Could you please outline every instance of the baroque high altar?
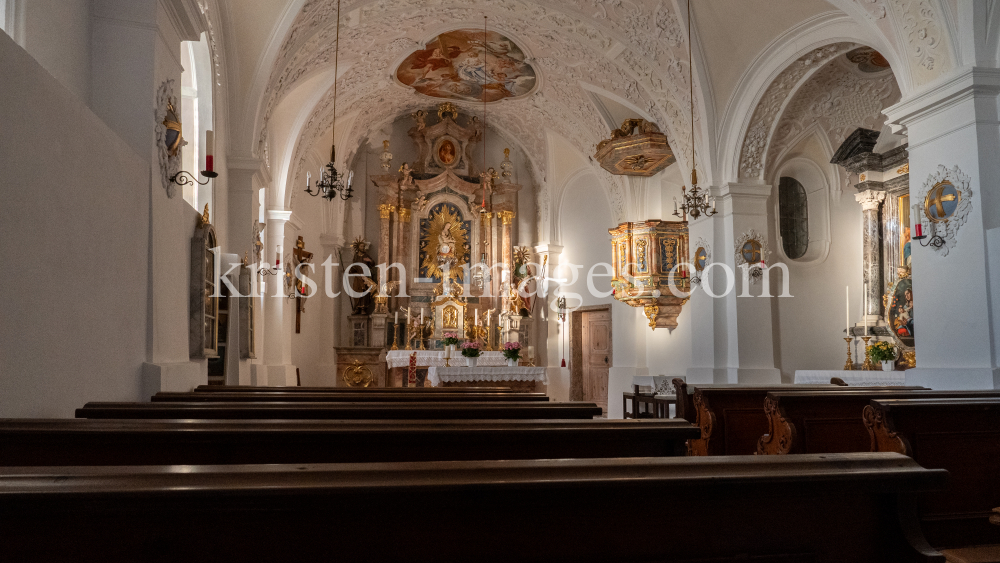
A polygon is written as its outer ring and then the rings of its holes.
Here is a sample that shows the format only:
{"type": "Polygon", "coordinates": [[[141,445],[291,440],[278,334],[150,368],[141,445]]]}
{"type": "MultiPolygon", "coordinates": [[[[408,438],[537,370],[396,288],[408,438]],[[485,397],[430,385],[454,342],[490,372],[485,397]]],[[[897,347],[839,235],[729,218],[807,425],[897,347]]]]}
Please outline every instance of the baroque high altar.
{"type": "Polygon", "coordinates": [[[522,279],[539,274],[527,265],[531,251],[513,246],[512,232],[521,185],[513,183],[508,150],[499,172],[482,164],[483,126],[475,116],[462,126],[456,106],[445,102],[439,106],[434,124],[428,124],[435,117],[420,110],[412,116],[415,123],[408,133],[419,152],[417,162],[404,164],[397,174],[375,176],[371,178],[378,190],[380,228],[378,251],[379,263],[403,265],[406,273],[406,297],[398,295],[400,268],[390,268],[388,279],[378,281],[386,297],[375,299],[376,307],[371,316],[371,347],[435,348],[445,333],[457,333],[460,338],[479,340],[486,349],[498,349],[502,342],[517,341],[527,344],[530,333],[531,299],[517,296],[517,285],[522,279]],[[394,326],[398,314],[401,327],[394,326]]]}

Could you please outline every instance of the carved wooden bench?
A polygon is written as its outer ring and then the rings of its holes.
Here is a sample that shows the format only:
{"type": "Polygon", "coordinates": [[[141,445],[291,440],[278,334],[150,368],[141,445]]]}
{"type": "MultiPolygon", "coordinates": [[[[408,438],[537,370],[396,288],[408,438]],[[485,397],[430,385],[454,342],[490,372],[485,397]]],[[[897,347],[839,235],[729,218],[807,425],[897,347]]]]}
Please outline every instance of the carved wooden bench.
{"type": "Polygon", "coordinates": [[[173,465],[279,463],[321,463],[464,460],[641,457],[684,456],[686,440],[698,436],[698,428],[682,420],[627,421],[598,419],[589,420],[405,421],[272,421],[250,420],[228,421],[162,421],[146,420],[22,419],[0,421],[0,465],[173,465]]]}
{"type": "Polygon", "coordinates": [[[943,487],[947,472],[924,469],[910,459],[896,454],[838,454],[823,456],[799,456],[387,463],[383,464],[0,468],[0,561],[92,562],[183,561],[191,563],[300,561],[433,562],[449,561],[577,563],[583,561],[630,562],[634,561],[810,563],[944,561],[942,556],[925,545],[906,506],[914,492],[943,487]],[[625,498],[682,502],[686,510],[637,511],[625,498]],[[760,524],[782,531],[778,536],[761,535],[760,524]]]}
{"type": "Polygon", "coordinates": [[[232,392],[228,393],[214,392],[159,392],[151,397],[152,402],[396,402],[408,402],[412,403],[427,402],[548,402],[549,398],[544,393],[492,393],[458,394],[439,393],[429,394],[386,392],[368,393],[312,392],[308,393],[298,392],[232,392]]]}
{"type": "Polygon", "coordinates": [[[173,403],[168,402],[150,403],[125,403],[91,402],[76,411],[76,418],[125,419],[227,419],[352,420],[356,419],[375,420],[421,419],[426,420],[453,419],[589,419],[602,414],[601,408],[594,403],[500,402],[489,403],[469,402],[442,403],[438,402],[414,403],[374,403],[356,402],[350,403],[270,402],[248,403],[205,402],[173,403]]]}
{"type": "Polygon", "coordinates": [[[924,467],[949,470],[950,486],[946,491],[919,495],[917,504],[922,527],[930,543],[939,548],[956,548],[975,545],[1000,544],[1000,527],[989,524],[994,508],[1000,504],[1000,397],[984,398],[914,399],[873,400],[864,410],[864,421],[870,433],[872,451],[895,452],[910,456],[924,467]]]}
{"type": "MultiPolygon", "coordinates": [[[[694,455],[747,455],[756,453],[760,438],[768,432],[768,418],[765,412],[765,398],[769,392],[809,393],[840,392],[844,387],[831,385],[779,385],[775,386],[696,386],[693,402],[698,414],[697,423],[702,433],[700,438],[689,441],[689,454],[694,455]]],[[[886,389],[882,387],[865,388],[857,387],[860,391],[886,389]]]]}
{"type": "Polygon", "coordinates": [[[309,387],[283,386],[250,386],[200,385],[193,390],[197,392],[206,392],[210,393],[217,392],[225,393],[234,392],[254,392],[263,393],[276,392],[280,393],[297,392],[309,393],[322,392],[332,392],[365,394],[370,393],[395,392],[421,394],[427,394],[444,393],[448,394],[459,393],[510,393],[514,392],[508,387],[456,387],[450,388],[428,387],[309,387]]]}
{"type": "Polygon", "coordinates": [[[768,418],[768,432],[759,440],[757,454],[820,453],[861,452],[870,450],[870,437],[862,416],[863,411],[872,399],[889,399],[917,397],[932,398],[994,396],[1000,397],[1000,392],[978,391],[938,391],[917,387],[865,389],[861,388],[846,388],[836,391],[793,393],[773,392],[768,394],[765,400],[765,412],[768,418]]]}

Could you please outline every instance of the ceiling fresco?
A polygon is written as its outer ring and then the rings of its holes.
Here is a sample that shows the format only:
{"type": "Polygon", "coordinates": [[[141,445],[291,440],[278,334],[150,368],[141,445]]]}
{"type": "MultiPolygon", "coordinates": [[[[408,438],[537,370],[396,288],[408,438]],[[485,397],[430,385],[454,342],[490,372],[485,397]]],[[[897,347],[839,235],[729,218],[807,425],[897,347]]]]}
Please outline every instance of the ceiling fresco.
{"type": "Polygon", "coordinates": [[[404,60],[396,71],[396,78],[403,84],[426,96],[451,100],[496,102],[506,98],[518,98],[530,94],[538,82],[535,70],[525,60],[525,54],[512,40],[496,32],[465,29],[442,33],[427,43],[426,48],[415,51],[404,60]]]}

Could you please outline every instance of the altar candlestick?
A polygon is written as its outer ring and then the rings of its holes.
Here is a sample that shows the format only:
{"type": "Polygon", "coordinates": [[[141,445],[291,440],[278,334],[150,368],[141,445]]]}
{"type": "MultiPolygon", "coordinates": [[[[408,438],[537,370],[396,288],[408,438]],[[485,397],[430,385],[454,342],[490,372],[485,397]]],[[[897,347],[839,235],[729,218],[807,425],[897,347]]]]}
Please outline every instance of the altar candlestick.
{"type": "Polygon", "coordinates": [[[214,131],[208,130],[206,133],[206,172],[214,172],[214,131]]]}

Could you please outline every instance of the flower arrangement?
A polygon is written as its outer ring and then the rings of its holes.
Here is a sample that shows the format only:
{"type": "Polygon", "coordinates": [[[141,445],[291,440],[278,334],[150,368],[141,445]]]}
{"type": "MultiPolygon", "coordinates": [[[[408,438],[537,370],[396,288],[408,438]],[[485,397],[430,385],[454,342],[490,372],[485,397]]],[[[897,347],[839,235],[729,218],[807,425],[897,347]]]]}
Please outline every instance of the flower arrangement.
{"type": "Polygon", "coordinates": [[[459,342],[458,334],[451,332],[447,332],[443,334],[442,344],[446,346],[457,345],[459,342]]]}
{"type": "Polygon", "coordinates": [[[503,347],[503,354],[506,359],[515,361],[519,360],[519,358],[522,346],[519,342],[506,342],[503,347]]]}
{"type": "Polygon", "coordinates": [[[475,341],[467,341],[461,344],[461,351],[463,356],[469,358],[478,358],[480,355],[480,344],[475,341]]]}
{"type": "Polygon", "coordinates": [[[880,341],[868,346],[868,352],[869,356],[873,361],[880,362],[891,361],[895,360],[897,353],[895,347],[890,342],[880,341]]]}

